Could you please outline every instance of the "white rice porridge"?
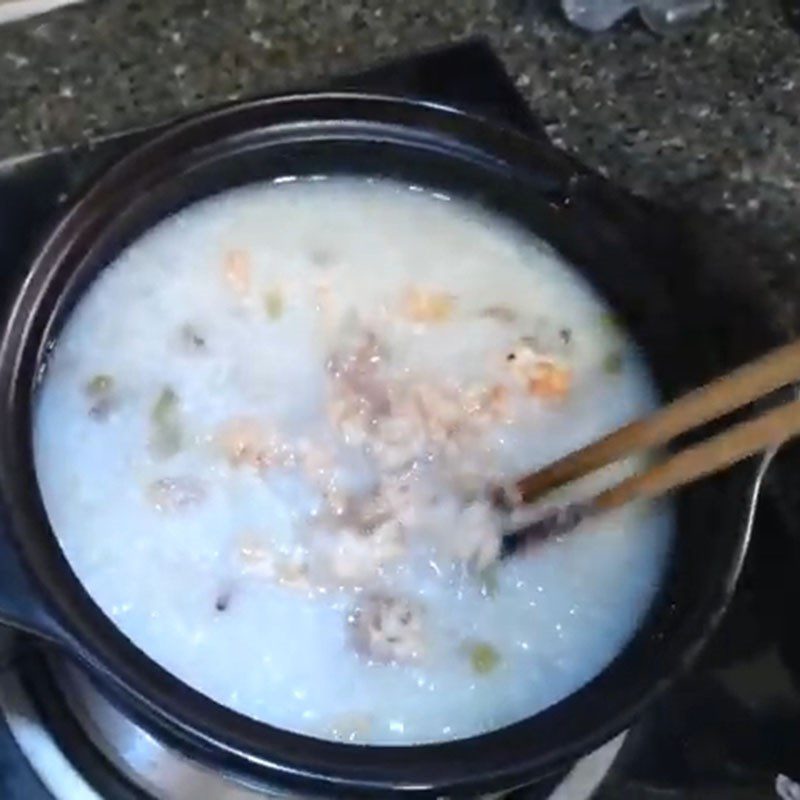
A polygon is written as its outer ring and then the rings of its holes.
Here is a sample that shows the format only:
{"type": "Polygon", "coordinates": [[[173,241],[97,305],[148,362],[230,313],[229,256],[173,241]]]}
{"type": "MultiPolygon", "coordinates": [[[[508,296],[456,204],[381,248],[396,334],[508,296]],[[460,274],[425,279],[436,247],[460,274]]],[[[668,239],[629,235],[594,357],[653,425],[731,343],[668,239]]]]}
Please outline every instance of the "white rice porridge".
{"type": "Polygon", "coordinates": [[[601,302],[574,271],[535,238],[476,206],[387,182],[333,178],[245,187],[196,203],[162,222],[122,253],[96,280],[69,318],[48,365],[35,413],[35,451],[40,484],[50,520],[73,570],[100,607],[137,646],[180,679],[227,707],[285,729],[344,741],[409,744],[470,736],[522,719],[572,693],[599,672],[631,638],[660,584],[673,522],[667,506],[627,507],[522,555],[498,561],[501,523],[488,500],[488,491],[653,408],[655,395],[640,358],[601,302]]]}

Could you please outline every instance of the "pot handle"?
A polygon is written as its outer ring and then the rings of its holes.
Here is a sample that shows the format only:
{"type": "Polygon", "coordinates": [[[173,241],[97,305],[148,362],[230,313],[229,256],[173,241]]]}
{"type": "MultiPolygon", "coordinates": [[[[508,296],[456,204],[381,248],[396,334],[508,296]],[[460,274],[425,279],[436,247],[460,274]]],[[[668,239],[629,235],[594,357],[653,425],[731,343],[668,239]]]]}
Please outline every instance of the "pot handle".
{"type": "Polygon", "coordinates": [[[8,533],[10,522],[6,508],[0,502],[0,623],[19,629],[50,640],[64,642],[66,637],[53,617],[48,611],[41,593],[37,588],[23,561],[21,554],[8,533]]]}

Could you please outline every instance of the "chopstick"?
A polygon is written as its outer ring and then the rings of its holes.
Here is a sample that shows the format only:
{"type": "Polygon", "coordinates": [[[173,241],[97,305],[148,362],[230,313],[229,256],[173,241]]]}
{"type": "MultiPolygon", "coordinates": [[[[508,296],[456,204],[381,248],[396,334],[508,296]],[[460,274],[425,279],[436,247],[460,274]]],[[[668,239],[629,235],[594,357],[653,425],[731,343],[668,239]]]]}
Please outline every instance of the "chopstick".
{"type": "Polygon", "coordinates": [[[511,556],[525,545],[570,532],[586,519],[602,512],[612,510],[635,500],[652,499],[727,467],[752,455],[778,445],[800,432],[800,401],[792,401],[751,421],[742,423],[717,436],[686,449],[645,471],[623,480],[589,499],[570,503],[548,510],[539,517],[520,528],[505,532],[501,546],[501,558],[511,556]]]}
{"type": "MultiPolygon", "coordinates": [[[[504,490],[501,499],[506,506],[533,502],[548,492],[635,452],[666,444],[677,436],[737,409],[778,389],[800,379],[800,339],[777,349],[683,396],[650,415],[635,421],[519,480],[511,490],[504,490]]],[[[722,468],[779,442],[781,425],[786,425],[785,438],[795,435],[797,431],[791,403],[782,410],[778,409],[748,423],[744,423],[703,444],[691,448],[618,485],[601,503],[618,505],[635,495],[653,497],[722,468]]]]}
{"type": "Polygon", "coordinates": [[[751,456],[778,445],[800,433],[800,401],[795,400],[765,413],[751,421],[743,422],[714,437],[679,452],[639,474],[634,475],[599,493],[588,503],[594,511],[605,511],[618,507],[634,500],[652,499],[711,474],[715,473],[751,456]]]}
{"type": "MultiPolygon", "coordinates": [[[[642,449],[664,444],[677,436],[800,379],[800,345],[799,341],[777,349],[682,397],[651,415],[628,425],[520,480],[511,491],[504,490],[497,500],[509,510],[520,503],[533,501],[550,491],[642,449]]],[[[510,556],[526,543],[566,533],[590,516],[619,507],[636,500],[651,500],[782,443],[800,433],[800,400],[792,400],[664,459],[586,499],[551,509],[529,524],[505,534],[501,550],[502,557],[510,556]]]]}

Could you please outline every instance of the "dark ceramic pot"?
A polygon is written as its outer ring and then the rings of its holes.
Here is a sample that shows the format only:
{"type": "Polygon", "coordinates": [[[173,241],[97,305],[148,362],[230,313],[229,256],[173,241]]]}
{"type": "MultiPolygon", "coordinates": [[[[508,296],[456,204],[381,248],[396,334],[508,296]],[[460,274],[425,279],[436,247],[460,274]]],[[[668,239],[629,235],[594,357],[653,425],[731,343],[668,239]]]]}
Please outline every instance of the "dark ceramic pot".
{"type": "Polygon", "coordinates": [[[448,743],[407,748],[359,746],[325,742],[275,729],[230,711],[187,687],[150,660],[117,630],[77,582],[55,541],[39,494],[32,455],[31,410],[47,355],[72,307],[95,276],[120,250],[160,219],[194,200],[233,186],[285,176],[351,174],[388,177],[473,199],[515,220],[549,242],[574,264],[618,312],[640,345],[665,399],[710,377],[721,369],[717,354],[703,327],[705,317],[672,242],[662,252],[651,231],[632,222],[600,181],[554,151],[515,132],[459,112],[411,100],[350,94],[315,94],[241,103],[174,125],[112,167],[59,221],[36,255],[8,313],[0,347],[0,482],[2,521],[0,541],[0,613],[5,620],[47,638],[77,660],[115,702],[188,755],[250,782],[313,794],[351,797],[399,793],[430,796],[471,795],[523,785],[554,773],[618,733],[693,660],[726,608],[744,557],[764,462],[746,465],[692,487],[677,497],[679,531],[662,591],[635,637],[606,669],[582,689],[534,717],[483,736],[448,743]]]}

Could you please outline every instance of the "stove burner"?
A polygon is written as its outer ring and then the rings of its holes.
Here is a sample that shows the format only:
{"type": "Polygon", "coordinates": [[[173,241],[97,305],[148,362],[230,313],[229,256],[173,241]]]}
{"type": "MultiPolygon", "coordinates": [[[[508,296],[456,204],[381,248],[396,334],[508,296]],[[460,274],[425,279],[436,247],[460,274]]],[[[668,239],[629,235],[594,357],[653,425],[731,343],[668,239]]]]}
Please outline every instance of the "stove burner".
{"type": "MultiPolygon", "coordinates": [[[[290,797],[265,788],[244,784],[192,760],[169,747],[131,720],[94,687],[90,679],[79,668],[37,646],[21,654],[16,662],[18,669],[0,675],[0,708],[19,747],[53,800],[201,800],[262,800],[290,797]]],[[[605,776],[621,747],[626,734],[621,735],[581,760],[564,776],[507,794],[507,800],[588,800],[605,776]]]]}

